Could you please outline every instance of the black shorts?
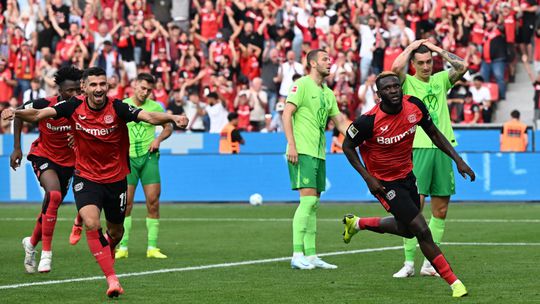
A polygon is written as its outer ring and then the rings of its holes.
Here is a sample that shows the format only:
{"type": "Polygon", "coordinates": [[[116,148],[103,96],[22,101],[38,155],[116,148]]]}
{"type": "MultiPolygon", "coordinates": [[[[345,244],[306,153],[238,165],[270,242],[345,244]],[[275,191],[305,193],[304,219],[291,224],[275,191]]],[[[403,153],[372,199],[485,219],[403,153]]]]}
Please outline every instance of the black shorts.
{"type": "Polygon", "coordinates": [[[516,36],[517,43],[530,44],[532,43],[532,39],[534,32],[534,24],[525,24],[519,28],[517,38],[516,36]]]}
{"type": "Polygon", "coordinates": [[[58,177],[60,184],[60,189],[63,197],[65,197],[68,191],[70,181],[73,176],[74,167],[66,167],[59,165],[52,161],[47,158],[37,156],[33,155],[28,155],[27,159],[32,162],[32,166],[35,174],[40,181],[40,177],[46,170],[54,170],[58,177]]]}
{"type": "Polygon", "coordinates": [[[411,172],[403,179],[392,181],[380,181],[386,189],[387,196],[384,199],[380,201],[384,208],[394,216],[396,220],[408,225],[420,212],[420,196],[416,184],[416,179],[413,173],[411,172]]]}
{"type": "Polygon", "coordinates": [[[107,221],[116,224],[122,224],[124,221],[126,209],[127,195],[127,183],[126,179],[117,182],[100,184],[78,176],[74,176],[73,183],[73,189],[76,205],[78,210],[87,205],[95,205],[101,210],[105,210],[105,217],[107,221]]]}

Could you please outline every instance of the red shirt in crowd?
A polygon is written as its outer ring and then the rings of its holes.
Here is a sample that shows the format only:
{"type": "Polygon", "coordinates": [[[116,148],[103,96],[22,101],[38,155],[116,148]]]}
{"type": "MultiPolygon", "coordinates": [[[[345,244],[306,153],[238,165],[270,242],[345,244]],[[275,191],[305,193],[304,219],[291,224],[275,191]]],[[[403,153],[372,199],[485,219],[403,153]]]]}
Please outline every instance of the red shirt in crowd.
{"type": "Polygon", "coordinates": [[[385,49],[384,58],[383,70],[386,71],[391,71],[391,69],[392,65],[395,60],[403,51],[403,50],[399,45],[398,47],[392,48],[393,47],[388,47],[385,49]]]}
{"type": "Polygon", "coordinates": [[[35,66],[35,59],[32,53],[28,52],[24,52],[20,51],[16,56],[14,66],[15,78],[30,80],[34,78],[35,66]]]}
{"type": "Polygon", "coordinates": [[[214,39],[220,27],[221,23],[221,17],[216,11],[208,12],[207,10],[203,9],[200,14],[201,24],[200,31],[201,29],[201,36],[207,39],[214,39]]]}
{"type": "Polygon", "coordinates": [[[509,15],[504,18],[504,24],[506,40],[507,43],[515,43],[516,29],[516,21],[514,13],[510,13],[509,15]]]}
{"type": "Polygon", "coordinates": [[[9,100],[13,95],[13,91],[14,87],[10,86],[7,82],[6,80],[12,80],[13,76],[11,70],[7,67],[3,70],[5,71],[0,72],[0,102],[8,102],[9,100]]]}

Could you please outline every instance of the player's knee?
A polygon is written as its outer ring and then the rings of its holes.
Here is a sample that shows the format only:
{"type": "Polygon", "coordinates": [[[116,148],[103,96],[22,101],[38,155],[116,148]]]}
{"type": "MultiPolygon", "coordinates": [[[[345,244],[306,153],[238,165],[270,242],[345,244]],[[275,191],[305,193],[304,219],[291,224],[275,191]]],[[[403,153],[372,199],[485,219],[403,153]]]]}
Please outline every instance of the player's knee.
{"type": "Polygon", "coordinates": [[[150,200],[147,203],[147,210],[150,216],[151,215],[157,216],[159,213],[159,202],[157,198],[156,199],[150,200]]]}
{"type": "Polygon", "coordinates": [[[99,219],[84,219],[84,224],[87,230],[92,231],[97,230],[101,228],[101,225],[99,219]]]}
{"type": "Polygon", "coordinates": [[[447,214],[448,209],[448,205],[441,205],[443,206],[438,206],[436,209],[432,210],[432,213],[436,218],[445,219],[447,214]]]}

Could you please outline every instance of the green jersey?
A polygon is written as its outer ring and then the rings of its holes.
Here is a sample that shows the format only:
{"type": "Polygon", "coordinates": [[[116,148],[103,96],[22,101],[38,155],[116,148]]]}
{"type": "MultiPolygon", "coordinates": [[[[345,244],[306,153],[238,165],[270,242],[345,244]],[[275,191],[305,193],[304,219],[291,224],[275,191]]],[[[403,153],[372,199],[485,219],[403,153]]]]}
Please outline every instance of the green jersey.
{"type": "Polygon", "coordinates": [[[293,133],[298,154],[304,154],[321,159],[325,159],[326,142],[325,133],[328,118],[339,114],[339,111],[336,99],[332,90],[325,85],[319,86],[310,76],[305,76],[298,79],[291,88],[287,98],[287,102],[296,105],[297,109],[292,118],[293,128],[293,133]]]}
{"type": "MultiPolygon", "coordinates": [[[[129,153],[130,158],[139,157],[147,154],[150,146],[155,137],[155,126],[151,124],[142,121],[140,122],[132,122],[126,123],[129,131],[130,146],[129,153]]],[[[148,99],[140,106],[135,105],[135,104],[131,97],[123,100],[123,102],[133,106],[144,110],[148,112],[164,112],[162,106],[158,103],[152,100],[148,99]]]]}
{"type": "MultiPolygon", "coordinates": [[[[414,96],[420,99],[426,106],[430,114],[435,125],[453,146],[457,145],[451,123],[447,102],[447,92],[452,86],[449,77],[448,71],[442,71],[433,75],[429,78],[429,82],[424,82],[411,75],[406,75],[406,78],[402,85],[404,94],[414,96]]],[[[437,148],[422,128],[417,128],[413,144],[413,148],[437,148]]]]}

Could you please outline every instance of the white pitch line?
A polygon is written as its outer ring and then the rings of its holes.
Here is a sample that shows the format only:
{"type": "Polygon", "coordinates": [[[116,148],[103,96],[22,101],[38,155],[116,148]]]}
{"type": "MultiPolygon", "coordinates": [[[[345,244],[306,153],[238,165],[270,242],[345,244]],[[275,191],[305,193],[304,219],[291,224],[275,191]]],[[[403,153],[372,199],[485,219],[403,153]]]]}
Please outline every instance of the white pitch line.
{"type": "MultiPolygon", "coordinates": [[[[161,218],[160,221],[179,222],[191,222],[208,221],[235,222],[291,222],[293,218],[161,218]]],[[[471,223],[540,223],[540,219],[447,219],[446,222],[471,223]]],[[[35,221],[37,218],[27,217],[16,217],[12,218],[0,218],[0,221],[35,221]]],[[[326,222],[341,222],[340,218],[337,219],[321,218],[317,221],[326,222]]],[[[57,218],[57,221],[73,221],[73,218],[57,218]]],[[[132,221],[144,221],[144,218],[133,218],[132,221]]]]}
{"type": "MultiPolygon", "coordinates": [[[[161,269],[149,271],[120,274],[116,275],[119,277],[127,277],[142,276],[165,273],[181,272],[219,268],[224,268],[240,266],[278,262],[290,260],[290,256],[285,257],[244,261],[228,263],[212,264],[208,265],[194,266],[179,268],[175,268],[161,269]]],[[[91,276],[93,277],[67,279],[15,284],[9,285],[1,285],[0,290],[5,289],[12,289],[44,285],[49,285],[87,281],[103,280],[103,276],[91,276]]],[[[501,243],[485,242],[487,243],[473,242],[469,243],[465,242],[444,242],[443,245],[450,246],[540,246],[540,243],[501,243]]],[[[346,251],[339,251],[319,254],[319,256],[333,256],[386,251],[395,250],[399,250],[403,248],[402,246],[390,246],[392,247],[371,248],[346,251]]]]}
{"type": "MultiPolygon", "coordinates": [[[[165,273],[180,272],[218,268],[225,268],[239,266],[259,264],[278,262],[290,260],[290,256],[284,257],[236,262],[215,264],[177,268],[161,269],[149,271],[120,274],[116,276],[121,277],[141,276],[165,273]]],[[[59,280],[55,280],[36,282],[7,285],[0,286],[0,289],[12,289],[26,287],[45,285],[49,285],[67,283],[86,281],[103,280],[103,276],[92,276],[94,277],[78,278],[59,280]]],[[[402,249],[402,246],[393,246],[391,247],[372,248],[346,251],[341,251],[319,254],[319,256],[333,256],[349,254],[377,252],[402,249]]]]}

